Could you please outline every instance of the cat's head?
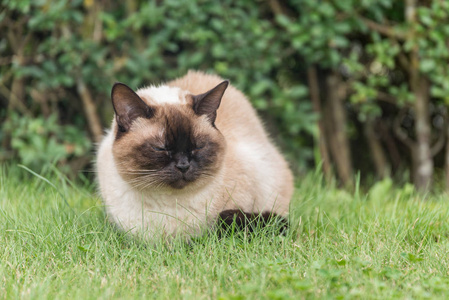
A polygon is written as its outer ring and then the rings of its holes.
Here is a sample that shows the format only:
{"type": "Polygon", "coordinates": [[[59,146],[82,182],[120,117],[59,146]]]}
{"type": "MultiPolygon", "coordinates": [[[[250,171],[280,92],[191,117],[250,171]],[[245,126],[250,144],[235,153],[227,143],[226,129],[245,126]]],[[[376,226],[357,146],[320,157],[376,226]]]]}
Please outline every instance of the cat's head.
{"type": "Polygon", "coordinates": [[[200,95],[192,95],[178,88],[168,87],[151,87],[135,92],[127,86],[121,83],[117,83],[113,86],[111,96],[115,114],[116,122],[114,130],[115,138],[113,146],[113,155],[116,166],[121,176],[131,185],[138,189],[181,189],[187,187],[197,187],[207,184],[219,171],[222,165],[226,144],[224,137],[215,126],[217,111],[224,93],[228,85],[228,81],[224,81],[212,89],[200,95]]]}

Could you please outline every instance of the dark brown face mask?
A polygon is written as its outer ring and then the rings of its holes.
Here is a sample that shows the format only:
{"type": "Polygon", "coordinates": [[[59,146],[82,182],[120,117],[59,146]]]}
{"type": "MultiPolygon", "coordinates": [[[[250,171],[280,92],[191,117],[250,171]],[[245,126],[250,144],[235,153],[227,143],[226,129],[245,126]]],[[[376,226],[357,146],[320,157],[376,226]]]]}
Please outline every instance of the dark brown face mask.
{"type": "Polygon", "coordinates": [[[112,91],[112,100],[116,114],[117,127],[113,153],[120,173],[125,178],[131,180],[141,179],[149,181],[148,186],[169,186],[176,189],[180,189],[202,177],[211,177],[221,164],[220,154],[224,151],[225,143],[223,137],[214,124],[218,107],[228,82],[224,81],[206,93],[195,96],[189,95],[189,102],[184,105],[174,105],[150,106],[141,99],[137,94],[124,84],[116,83],[112,91]],[[156,136],[145,136],[145,127],[158,129],[163,134],[156,136]],[[147,125],[133,127],[133,122],[140,118],[139,122],[147,125]],[[207,122],[203,121],[205,115],[207,122]]]}

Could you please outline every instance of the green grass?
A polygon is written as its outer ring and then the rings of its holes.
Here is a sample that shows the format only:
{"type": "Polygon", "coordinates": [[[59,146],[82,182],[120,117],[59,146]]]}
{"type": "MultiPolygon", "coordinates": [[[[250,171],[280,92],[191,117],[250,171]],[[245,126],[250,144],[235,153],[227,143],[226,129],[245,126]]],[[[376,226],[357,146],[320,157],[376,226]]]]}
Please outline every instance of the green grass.
{"type": "Polygon", "coordinates": [[[194,241],[189,245],[181,242],[149,244],[135,240],[116,230],[105,219],[100,200],[93,184],[74,185],[59,174],[46,176],[55,187],[37,177],[27,180],[20,180],[18,175],[26,170],[3,168],[0,174],[0,299],[108,299],[112,298],[211,299],[273,299],[350,298],[361,299],[413,298],[446,298],[449,293],[449,224],[449,207],[446,195],[418,196],[410,186],[395,189],[388,180],[379,183],[366,192],[349,193],[323,184],[320,175],[313,174],[299,181],[297,191],[292,204],[291,228],[285,236],[276,235],[271,227],[259,230],[251,237],[244,233],[232,234],[220,240],[215,232],[194,241]]]}

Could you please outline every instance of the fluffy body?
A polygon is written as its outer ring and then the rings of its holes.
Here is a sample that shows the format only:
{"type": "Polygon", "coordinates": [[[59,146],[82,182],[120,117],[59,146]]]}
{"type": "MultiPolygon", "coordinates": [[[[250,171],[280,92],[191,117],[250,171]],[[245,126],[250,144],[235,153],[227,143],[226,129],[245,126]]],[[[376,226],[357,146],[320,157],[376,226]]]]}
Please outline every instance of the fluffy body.
{"type": "MultiPolygon", "coordinates": [[[[134,145],[151,136],[163,135],[164,127],[153,126],[143,118],[136,118],[126,139],[122,138],[117,139],[118,127],[115,118],[109,131],[100,145],[97,155],[97,171],[100,189],[108,217],[124,230],[134,233],[141,232],[148,240],[159,236],[170,237],[177,235],[188,237],[201,234],[214,223],[221,212],[229,210],[240,210],[246,213],[255,213],[270,212],[283,216],[287,215],[293,190],[293,177],[285,160],[269,139],[254,109],[242,93],[230,85],[226,90],[216,113],[215,128],[208,124],[205,116],[198,117],[194,124],[196,130],[208,132],[218,129],[224,140],[220,149],[220,157],[217,161],[213,174],[203,176],[181,188],[173,188],[169,186],[151,186],[133,185],[133,179],[128,177],[126,172],[121,171],[120,166],[134,152],[125,152],[134,145]]],[[[148,105],[154,107],[156,111],[162,111],[177,107],[181,108],[188,114],[190,95],[198,95],[218,85],[223,79],[213,75],[190,71],[187,75],[161,86],[140,89],[135,93],[148,105]]]]}

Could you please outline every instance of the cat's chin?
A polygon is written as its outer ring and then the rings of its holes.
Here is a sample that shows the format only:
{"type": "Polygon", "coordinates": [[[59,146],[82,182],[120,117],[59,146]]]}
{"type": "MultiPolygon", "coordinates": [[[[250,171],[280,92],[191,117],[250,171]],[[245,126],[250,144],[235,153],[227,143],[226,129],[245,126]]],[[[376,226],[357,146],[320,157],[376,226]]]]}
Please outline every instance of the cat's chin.
{"type": "Polygon", "coordinates": [[[172,188],[177,190],[181,190],[185,188],[195,187],[199,187],[199,186],[203,180],[200,179],[202,178],[198,178],[189,176],[181,176],[179,179],[172,181],[167,185],[172,188]]]}
{"type": "Polygon", "coordinates": [[[171,181],[167,182],[169,187],[179,190],[190,187],[198,187],[198,185],[201,185],[202,180],[201,176],[197,176],[191,173],[187,172],[186,174],[176,174],[176,176],[173,176],[171,181]]]}
{"type": "Polygon", "coordinates": [[[205,178],[201,176],[195,177],[191,177],[185,176],[187,177],[182,177],[176,180],[167,183],[166,187],[173,192],[176,191],[182,192],[187,191],[196,190],[200,189],[210,183],[211,179],[209,178],[205,178]]]}
{"type": "Polygon", "coordinates": [[[184,188],[188,185],[192,183],[184,179],[181,179],[170,183],[169,186],[172,188],[180,190],[184,188]]]}

